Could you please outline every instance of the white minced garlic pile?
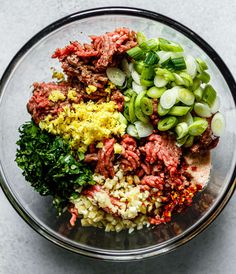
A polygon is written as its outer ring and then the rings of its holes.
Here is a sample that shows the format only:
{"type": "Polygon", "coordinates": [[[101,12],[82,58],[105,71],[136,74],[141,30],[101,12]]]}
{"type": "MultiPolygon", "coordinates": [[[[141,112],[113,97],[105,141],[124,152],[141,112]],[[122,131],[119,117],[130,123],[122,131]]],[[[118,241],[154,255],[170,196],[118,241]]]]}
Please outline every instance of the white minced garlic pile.
{"type": "Polygon", "coordinates": [[[135,228],[139,230],[146,226],[150,225],[146,214],[155,208],[156,214],[161,204],[157,201],[149,202],[147,199],[150,194],[147,190],[141,192],[139,177],[135,175],[133,176],[129,175],[125,177],[123,170],[118,167],[120,166],[115,166],[116,175],[111,179],[106,179],[105,177],[94,173],[93,178],[97,185],[101,186],[101,190],[93,192],[93,196],[80,195],[77,199],[72,199],[71,201],[75,206],[81,219],[81,226],[92,226],[101,228],[105,227],[105,232],[114,231],[118,232],[124,229],[129,229],[130,234],[135,228]],[[110,201],[112,196],[116,203],[110,201]]]}

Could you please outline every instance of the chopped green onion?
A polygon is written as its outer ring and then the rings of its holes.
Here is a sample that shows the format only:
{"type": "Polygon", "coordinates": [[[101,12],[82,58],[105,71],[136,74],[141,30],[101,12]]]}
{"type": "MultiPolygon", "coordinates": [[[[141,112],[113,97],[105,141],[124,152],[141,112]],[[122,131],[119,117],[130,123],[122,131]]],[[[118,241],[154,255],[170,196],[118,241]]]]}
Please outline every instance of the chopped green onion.
{"type": "Polygon", "coordinates": [[[194,110],[197,115],[201,117],[207,118],[211,117],[211,111],[209,106],[205,103],[198,102],[194,104],[194,110]]]}
{"type": "Polygon", "coordinates": [[[132,77],[130,77],[126,80],[127,84],[126,88],[128,88],[128,89],[132,87],[132,81],[133,81],[132,77]]]}
{"type": "Polygon", "coordinates": [[[201,74],[201,72],[208,69],[208,67],[206,63],[202,60],[200,58],[196,58],[196,59],[198,66],[198,70],[201,74]]]}
{"type": "Polygon", "coordinates": [[[126,76],[124,72],[121,70],[117,68],[113,67],[109,67],[106,69],[106,73],[109,80],[114,84],[118,86],[122,86],[124,84],[126,76]]]}
{"type": "Polygon", "coordinates": [[[171,60],[173,64],[174,69],[177,70],[182,70],[186,68],[186,64],[184,59],[183,57],[179,57],[177,58],[172,58],[171,60]]]}
{"type": "Polygon", "coordinates": [[[178,44],[171,41],[165,40],[167,39],[159,38],[159,46],[161,50],[166,51],[178,52],[182,52],[183,50],[183,48],[178,44]]]}
{"type": "Polygon", "coordinates": [[[147,92],[147,95],[151,98],[156,99],[160,98],[162,94],[166,91],[166,87],[158,88],[154,86],[150,88],[149,88],[147,92]]]}
{"type": "Polygon", "coordinates": [[[210,109],[211,109],[211,113],[214,114],[219,111],[220,105],[220,98],[217,96],[213,104],[210,109]]]}
{"type": "Polygon", "coordinates": [[[153,79],[154,74],[154,70],[152,66],[147,66],[143,67],[143,68],[141,72],[141,78],[147,80],[153,79]]]}
{"type": "Polygon", "coordinates": [[[128,125],[127,129],[127,133],[131,136],[136,138],[140,138],[139,137],[136,127],[132,124],[128,125]]]}
{"type": "Polygon", "coordinates": [[[140,82],[142,86],[146,87],[150,87],[154,85],[154,82],[152,80],[148,80],[144,79],[141,78],[140,82]]]}
{"type": "Polygon", "coordinates": [[[146,41],[144,41],[141,45],[140,43],[140,48],[144,50],[157,50],[159,45],[158,40],[154,38],[150,39],[146,41]]]}
{"type": "Polygon", "coordinates": [[[130,88],[128,89],[124,92],[124,95],[128,97],[132,97],[132,96],[135,92],[130,88]]]}
{"type": "Polygon", "coordinates": [[[193,91],[197,90],[200,86],[201,82],[200,79],[195,78],[193,81],[193,83],[191,89],[193,91]]]}
{"type": "Polygon", "coordinates": [[[141,85],[138,85],[134,80],[132,83],[132,89],[138,94],[143,91],[146,90],[146,87],[141,85]]]}
{"type": "Polygon", "coordinates": [[[159,62],[160,65],[165,64],[165,61],[169,60],[172,56],[173,54],[172,52],[160,51],[157,52],[157,53],[160,59],[159,62]]]}
{"type": "Polygon", "coordinates": [[[186,115],[179,117],[179,122],[184,122],[188,124],[189,125],[191,125],[193,122],[193,118],[190,112],[189,111],[186,115]]]}
{"type": "Polygon", "coordinates": [[[139,85],[141,85],[140,81],[141,77],[139,73],[138,75],[138,71],[137,73],[134,69],[131,73],[131,75],[134,81],[139,85]]]}
{"type": "Polygon", "coordinates": [[[158,130],[163,131],[164,131],[168,130],[172,128],[178,123],[178,119],[176,117],[172,116],[169,116],[163,119],[158,122],[158,130]]]}
{"type": "Polygon", "coordinates": [[[176,145],[177,143],[178,148],[179,147],[183,146],[186,142],[189,136],[187,135],[186,135],[182,138],[178,139],[176,145]]]}
{"type": "Polygon", "coordinates": [[[182,123],[178,123],[175,128],[175,131],[177,135],[177,139],[181,139],[182,138],[188,134],[188,124],[184,122],[180,122],[182,123]]]}
{"type": "Polygon", "coordinates": [[[212,119],[211,123],[211,127],[212,131],[215,136],[221,136],[223,134],[225,127],[225,120],[223,115],[219,112],[215,114],[212,119]]]}
{"type": "Polygon", "coordinates": [[[183,104],[184,102],[184,104],[189,106],[193,104],[195,100],[194,94],[189,90],[184,88],[183,88],[179,90],[178,94],[178,98],[183,104]]]}
{"type": "Polygon", "coordinates": [[[188,112],[189,110],[190,112],[191,107],[183,106],[173,106],[170,110],[168,114],[175,116],[182,116],[187,114],[188,112]]]}
{"type": "Polygon", "coordinates": [[[160,98],[160,103],[162,107],[166,109],[170,109],[176,102],[178,97],[178,94],[180,87],[176,86],[177,87],[174,87],[165,91],[160,98]]]}
{"type": "Polygon", "coordinates": [[[136,36],[137,42],[139,45],[146,41],[146,35],[145,37],[144,33],[140,32],[137,32],[136,36]]]}
{"type": "Polygon", "coordinates": [[[140,104],[142,112],[146,115],[150,116],[151,114],[152,116],[153,110],[153,101],[150,99],[144,96],[141,100],[141,104],[140,104]]]}
{"type": "Polygon", "coordinates": [[[206,72],[204,71],[202,72],[196,76],[196,77],[202,81],[204,83],[208,83],[210,80],[210,75],[206,72]]]}
{"type": "Polygon", "coordinates": [[[127,77],[130,77],[131,73],[130,75],[129,65],[128,62],[126,58],[123,58],[121,62],[121,67],[122,71],[126,74],[127,77]]]}
{"type": "Polygon", "coordinates": [[[130,101],[130,97],[128,96],[124,96],[124,100],[125,102],[129,102],[130,101]]]}
{"type": "Polygon", "coordinates": [[[199,136],[207,129],[208,125],[208,123],[206,119],[200,118],[202,119],[199,119],[195,121],[189,126],[188,131],[189,129],[189,134],[193,136],[199,136]]]}
{"type": "Polygon", "coordinates": [[[149,123],[145,123],[141,121],[136,121],[134,124],[137,130],[138,135],[141,139],[142,138],[146,137],[152,134],[153,130],[153,126],[149,123]]]}
{"type": "Polygon", "coordinates": [[[183,79],[185,83],[184,85],[188,87],[193,85],[193,80],[191,76],[187,73],[183,72],[179,72],[181,73],[179,74],[183,79]]]}
{"type": "Polygon", "coordinates": [[[136,120],[135,111],[135,102],[137,95],[134,93],[132,96],[132,97],[129,104],[129,119],[131,122],[132,123],[136,120]]]}
{"type": "Polygon", "coordinates": [[[201,101],[203,96],[203,90],[200,86],[199,88],[193,91],[193,93],[196,99],[196,101],[201,101]]]}
{"type": "Polygon", "coordinates": [[[164,116],[164,115],[168,114],[169,110],[170,109],[166,109],[162,107],[160,103],[159,102],[157,109],[157,111],[160,116],[164,116]]]}
{"type": "Polygon", "coordinates": [[[134,104],[135,114],[136,116],[140,121],[145,122],[147,123],[149,120],[147,116],[142,112],[141,107],[141,101],[144,96],[145,96],[146,92],[144,91],[143,91],[139,93],[136,99],[134,104]]]}
{"type": "Polygon", "coordinates": [[[216,92],[212,86],[210,85],[206,85],[204,89],[203,94],[202,100],[205,102],[211,107],[214,103],[216,99],[216,92]]]}
{"type": "Polygon", "coordinates": [[[154,65],[158,63],[159,59],[159,57],[155,52],[151,51],[149,52],[148,52],[144,60],[144,63],[148,65],[154,65]]]}
{"type": "Polygon", "coordinates": [[[159,88],[166,86],[166,84],[169,82],[162,76],[156,75],[154,78],[154,85],[159,88]]]}
{"type": "Polygon", "coordinates": [[[144,52],[139,46],[136,46],[136,47],[129,49],[127,52],[128,55],[135,60],[139,60],[142,59],[145,53],[144,52]]]}
{"type": "Polygon", "coordinates": [[[187,140],[185,141],[184,146],[185,147],[187,148],[192,146],[194,141],[194,136],[190,136],[192,135],[188,136],[187,140]]]}
{"type": "Polygon", "coordinates": [[[158,75],[163,76],[168,82],[170,81],[174,81],[175,79],[174,75],[173,74],[173,73],[168,70],[164,68],[157,68],[155,69],[156,75],[158,75]]]}
{"type": "Polygon", "coordinates": [[[124,116],[127,120],[128,121],[130,122],[129,111],[129,103],[125,103],[124,105],[124,109],[123,114],[124,116]]]}
{"type": "Polygon", "coordinates": [[[121,112],[119,112],[119,120],[121,124],[127,125],[128,123],[128,121],[127,120],[121,112]]]}
{"type": "Polygon", "coordinates": [[[140,74],[141,74],[143,70],[146,66],[144,62],[142,61],[137,61],[139,62],[135,62],[134,67],[135,70],[140,74]]]}
{"type": "Polygon", "coordinates": [[[193,78],[195,78],[195,77],[197,73],[197,67],[195,59],[190,55],[189,55],[187,56],[186,57],[186,70],[189,75],[193,78]]]}
{"type": "Polygon", "coordinates": [[[178,74],[177,73],[173,73],[173,74],[175,78],[175,80],[174,80],[177,85],[184,85],[185,87],[185,83],[186,83],[184,79],[178,74]]]}

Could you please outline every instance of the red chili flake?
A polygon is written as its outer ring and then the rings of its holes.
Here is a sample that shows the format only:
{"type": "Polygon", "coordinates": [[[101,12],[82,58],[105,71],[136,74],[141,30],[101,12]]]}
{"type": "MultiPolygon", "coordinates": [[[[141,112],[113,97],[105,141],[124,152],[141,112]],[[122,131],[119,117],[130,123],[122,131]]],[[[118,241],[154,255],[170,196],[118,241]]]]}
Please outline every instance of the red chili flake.
{"type": "Polygon", "coordinates": [[[191,169],[193,171],[197,171],[197,167],[196,166],[192,166],[191,169]]]}

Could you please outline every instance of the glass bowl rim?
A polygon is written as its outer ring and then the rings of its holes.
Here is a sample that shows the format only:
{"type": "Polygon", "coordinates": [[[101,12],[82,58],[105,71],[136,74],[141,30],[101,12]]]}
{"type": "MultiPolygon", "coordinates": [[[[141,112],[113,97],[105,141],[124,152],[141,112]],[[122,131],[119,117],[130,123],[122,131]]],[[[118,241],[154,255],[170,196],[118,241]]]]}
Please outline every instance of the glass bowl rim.
{"type": "MultiPolygon", "coordinates": [[[[165,247],[165,243],[144,248],[126,251],[117,251],[105,250],[92,247],[85,248],[76,244],[62,236],[58,237],[51,229],[47,229],[31,216],[18,201],[16,197],[11,193],[2,168],[1,159],[0,160],[0,184],[3,191],[10,203],[21,217],[38,233],[48,240],[70,251],[98,259],[122,261],[142,259],[157,255],[164,254],[173,250],[195,237],[214,221],[223,209],[233,194],[236,187],[236,166],[223,196],[214,207],[210,215],[206,214],[195,228],[188,229],[187,233],[184,233],[169,245],[165,247]]],[[[40,31],[29,40],[14,56],[5,70],[0,81],[0,97],[9,76],[20,58],[26,54],[28,50],[44,37],[53,31],[69,23],[90,17],[108,15],[123,15],[139,17],[154,20],[169,26],[183,34],[198,45],[212,60],[219,69],[229,88],[236,105],[236,83],[230,71],[222,59],[210,45],[198,35],[190,29],[178,22],[164,15],[148,10],[130,7],[114,6],[108,6],[80,11],[66,16],[52,23],[40,31]]]]}

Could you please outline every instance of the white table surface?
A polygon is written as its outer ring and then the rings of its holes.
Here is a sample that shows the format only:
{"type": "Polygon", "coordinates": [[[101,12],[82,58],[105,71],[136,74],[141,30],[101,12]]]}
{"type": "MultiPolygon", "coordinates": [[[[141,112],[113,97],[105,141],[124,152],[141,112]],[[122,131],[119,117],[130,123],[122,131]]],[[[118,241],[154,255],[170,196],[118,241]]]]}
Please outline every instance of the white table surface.
{"type": "MultiPolygon", "coordinates": [[[[87,274],[94,273],[133,273],[138,274],[145,273],[206,274],[227,274],[236,273],[236,194],[231,200],[216,221],[206,230],[190,242],[169,254],[160,257],[156,257],[143,261],[127,263],[112,263],[90,259],[69,252],[60,248],[49,242],[35,232],[22,220],[11,206],[0,189],[0,274],[38,274],[83,273],[87,274]]],[[[236,1],[232,0],[168,0],[141,0],[129,1],[121,0],[117,1],[95,0],[16,0],[12,1],[6,0],[0,0],[0,77],[12,57],[29,38],[45,26],[61,17],[80,10],[102,6],[117,5],[130,6],[148,9],[164,14],[184,24],[196,32],[212,45],[225,61],[232,73],[236,78],[236,1]]]]}

